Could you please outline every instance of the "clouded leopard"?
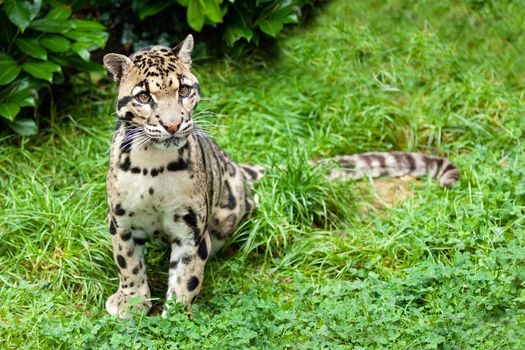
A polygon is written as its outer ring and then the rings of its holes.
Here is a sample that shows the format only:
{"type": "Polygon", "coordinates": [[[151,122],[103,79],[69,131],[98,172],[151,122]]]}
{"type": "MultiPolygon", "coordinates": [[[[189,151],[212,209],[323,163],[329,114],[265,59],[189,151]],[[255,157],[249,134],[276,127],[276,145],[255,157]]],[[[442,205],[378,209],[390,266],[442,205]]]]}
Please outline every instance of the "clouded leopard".
{"type": "MultiPolygon", "coordinates": [[[[128,57],[117,54],[106,54],[103,63],[119,86],[116,108],[118,120],[111,147],[107,185],[109,213],[109,229],[112,239],[113,253],[120,279],[118,290],[106,302],[107,311],[114,316],[129,317],[130,298],[139,299],[138,308],[147,311],[151,306],[144,254],[144,245],[147,239],[162,239],[171,246],[167,298],[183,302],[188,309],[203,285],[204,268],[209,257],[223,245],[236,229],[251,213],[254,203],[250,194],[252,182],[262,176],[264,167],[236,164],[207,134],[193,125],[192,114],[200,98],[200,85],[191,70],[191,55],[193,47],[193,39],[191,35],[173,49],[160,46],[147,47],[128,57]]],[[[330,161],[340,166],[329,171],[328,177],[357,179],[365,176],[429,175],[439,180],[442,187],[450,187],[459,177],[458,171],[447,159],[423,154],[394,152],[390,153],[369,153],[335,157],[330,161]]]]}

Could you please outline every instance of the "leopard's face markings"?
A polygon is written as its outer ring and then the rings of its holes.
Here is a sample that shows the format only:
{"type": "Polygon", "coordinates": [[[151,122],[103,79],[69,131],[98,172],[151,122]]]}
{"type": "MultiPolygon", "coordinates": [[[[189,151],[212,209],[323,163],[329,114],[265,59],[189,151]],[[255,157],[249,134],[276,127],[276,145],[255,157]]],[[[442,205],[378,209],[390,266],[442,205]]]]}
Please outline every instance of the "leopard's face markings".
{"type": "Polygon", "coordinates": [[[152,143],[159,148],[179,148],[185,145],[187,138],[193,131],[192,113],[200,99],[200,89],[198,81],[191,71],[191,60],[190,56],[193,45],[193,40],[186,40],[174,49],[158,46],[147,47],[129,57],[113,54],[106,55],[103,62],[119,84],[117,104],[117,114],[121,122],[128,123],[135,137],[141,137],[143,143],[152,143]]]}

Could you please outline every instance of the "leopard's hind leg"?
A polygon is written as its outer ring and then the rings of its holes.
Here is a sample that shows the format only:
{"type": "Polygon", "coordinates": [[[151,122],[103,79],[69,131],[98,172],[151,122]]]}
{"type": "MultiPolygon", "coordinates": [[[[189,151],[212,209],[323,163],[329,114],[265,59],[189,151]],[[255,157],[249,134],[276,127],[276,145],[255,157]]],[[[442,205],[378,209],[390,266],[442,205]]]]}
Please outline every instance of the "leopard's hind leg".
{"type": "Polygon", "coordinates": [[[257,203],[257,199],[252,197],[253,182],[261,178],[264,174],[265,167],[258,165],[239,164],[241,165],[235,165],[235,170],[225,175],[222,181],[222,192],[216,203],[212,203],[212,214],[209,221],[210,234],[212,249],[212,255],[222,248],[228,239],[235,231],[243,221],[249,217],[257,203]]]}

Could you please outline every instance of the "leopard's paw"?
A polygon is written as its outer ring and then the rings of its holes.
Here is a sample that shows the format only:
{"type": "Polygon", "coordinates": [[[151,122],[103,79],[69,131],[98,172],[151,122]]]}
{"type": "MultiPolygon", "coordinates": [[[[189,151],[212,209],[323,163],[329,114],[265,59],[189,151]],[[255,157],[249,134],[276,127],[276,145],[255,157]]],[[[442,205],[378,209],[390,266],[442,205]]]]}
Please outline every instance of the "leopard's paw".
{"type": "Polygon", "coordinates": [[[128,295],[120,290],[116,292],[116,293],[109,297],[106,303],[106,309],[110,315],[118,317],[124,319],[128,319],[132,317],[134,313],[143,314],[147,314],[151,308],[151,302],[149,299],[149,295],[128,295]]]}

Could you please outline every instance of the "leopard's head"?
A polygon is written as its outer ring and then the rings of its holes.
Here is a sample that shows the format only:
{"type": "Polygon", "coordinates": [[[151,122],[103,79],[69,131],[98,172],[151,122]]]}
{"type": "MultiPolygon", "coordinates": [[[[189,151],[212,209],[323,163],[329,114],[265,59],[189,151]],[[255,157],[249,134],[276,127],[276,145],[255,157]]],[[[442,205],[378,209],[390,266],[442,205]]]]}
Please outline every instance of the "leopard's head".
{"type": "Polygon", "coordinates": [[[192,113],[200,98],[200,88],[197,80],[191,71],[191,55],[194,41],[192,35],[188,35],[185,40],[173,49],[161,46],[152,46],[144,48],[128,57],[123,55],[110,53],[104,56],[104,65],[111,74],[118,85],[117,114],[120,120],[131,127],[139,129],[142,135],[148,140],[160,148],[182,147],[193,130],[192,113]]]}

